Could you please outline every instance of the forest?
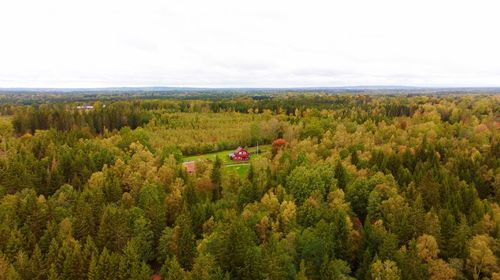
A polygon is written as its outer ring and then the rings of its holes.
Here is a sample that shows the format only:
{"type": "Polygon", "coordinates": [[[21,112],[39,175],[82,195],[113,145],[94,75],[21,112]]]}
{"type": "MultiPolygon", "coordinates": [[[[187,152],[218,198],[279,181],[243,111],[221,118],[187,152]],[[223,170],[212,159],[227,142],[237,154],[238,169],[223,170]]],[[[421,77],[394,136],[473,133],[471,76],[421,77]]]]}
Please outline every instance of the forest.
{"type": "Polygon", "coordinates": [[[195,96],[163,98],[101,98],[97,95],[80,100],[58,98],[33,102],[3,98],[0,104],[0,279],[120,279],[213,279],[343,279],[391,280],[396,279],[500,279],[500,94],[388,95],[308,93],[291,92],[256,96],[245,94],[199,98],[195,96]],[[258,145],[266,147],[258,157],[251,154],[246,173],[239,173],[228,167],[226,158],[195,160],[195,172],[187,172],[183,165],[187,158],[233,150],[240,146],[254,149],[258,145]]]}

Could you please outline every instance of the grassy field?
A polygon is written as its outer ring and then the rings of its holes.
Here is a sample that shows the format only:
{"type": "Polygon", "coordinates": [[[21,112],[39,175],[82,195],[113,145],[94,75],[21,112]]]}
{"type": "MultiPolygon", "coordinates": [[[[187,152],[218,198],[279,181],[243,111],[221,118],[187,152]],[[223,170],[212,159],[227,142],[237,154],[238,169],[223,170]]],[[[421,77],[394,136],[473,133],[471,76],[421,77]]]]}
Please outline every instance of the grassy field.
{"type": "Polygon", "coordinates": [[[230,160],[228,155],[235,150],[227,150],[218,152],[186,157],[185,156],[184,161],[191,161],[201,159],[208,159],[214,161],[217,155],[222,160],[224,164],[226,169],[229,170],[236,171],[241,177],[246,176],[248,173],[250,162],[255,159],[261,157],[263,153],[270,151],[272,145],[259,145],[260,154],[256,153],[257,148],[253,147],[245,148],[250,154],[250,161],[234,161],[230,160]]]}

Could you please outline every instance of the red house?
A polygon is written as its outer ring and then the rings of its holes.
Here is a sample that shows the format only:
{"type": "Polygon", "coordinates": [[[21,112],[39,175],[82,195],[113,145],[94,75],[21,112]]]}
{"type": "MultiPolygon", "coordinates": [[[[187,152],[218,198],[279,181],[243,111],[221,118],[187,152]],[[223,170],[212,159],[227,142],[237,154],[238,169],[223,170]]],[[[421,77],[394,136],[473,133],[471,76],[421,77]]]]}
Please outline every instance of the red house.
{"type": "Polygon", "coordinates": [[[195,173],[195,161],[189,161],[187,162],[183,162],[182,165],[189,174],[195,173]]]}
{"type": "Polygon", "coordinates": [[[234,153],[229,154],[229,158],[232,160],[237,161],[244,161],[249,160],[250,156],[250,154],[245,149],[240,146],[234,152],[234,153]]]}

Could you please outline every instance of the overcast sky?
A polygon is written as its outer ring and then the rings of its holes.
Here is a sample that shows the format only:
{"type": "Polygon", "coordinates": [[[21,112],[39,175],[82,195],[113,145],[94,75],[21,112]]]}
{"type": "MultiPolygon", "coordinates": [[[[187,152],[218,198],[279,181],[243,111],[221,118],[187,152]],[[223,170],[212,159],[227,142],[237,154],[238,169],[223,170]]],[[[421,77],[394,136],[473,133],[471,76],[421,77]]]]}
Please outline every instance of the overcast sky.
{"type": "Polygon", "coordinates": [[[500,1],[496,0],[393,0],[297,1],[255,0],[249,1],[227,0],[182,0],[176,1],[128,0],[0,0],[0,87],[96,87],[121,86],[263,87],[332,86],[365,85],[462,86],[500,86],[500,1]]]}

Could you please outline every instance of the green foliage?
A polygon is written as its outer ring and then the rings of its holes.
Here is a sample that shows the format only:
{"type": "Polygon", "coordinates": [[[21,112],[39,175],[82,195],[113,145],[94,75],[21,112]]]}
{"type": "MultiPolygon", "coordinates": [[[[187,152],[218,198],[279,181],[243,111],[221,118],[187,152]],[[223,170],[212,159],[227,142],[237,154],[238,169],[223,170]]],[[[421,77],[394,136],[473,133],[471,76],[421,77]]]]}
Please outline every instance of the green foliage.
{"type": "Polygon", "coordinates": [[[151,273],[150,269],[145,262],[141,261],[141,257],[139,253],[139,248],[133,242],[129,242],[125,248],[119,264],[119,279],[126,279],[145,280],[150,279],[151,273]]]}
{"type": "Polygon", "coordinates": [[[401,273],[397,266],[393,261],[387,260],[383,261],[377,260],[371,266],[371,279],[376,280],[397,280],[401,279],[401,273]]]}
{"type": "Polygon", "coordinates": [[[175,256],[172,258],[168,258],[162,266],[160,276],[161,274],[161,279],[172,280],[182,280],[187,279],[186,273],[180,265],[175,256]]]}
{"type": "Polygon", "coordinates": [[[169,156],[173,156],[176,161],[178,163],[182,161],[183,156],[182,151],[179,150],[176,146],[170,145],[171,146],[166,146],[161,150],[160,159],[160,163],[163,164],[164,164],[166,160],[169,156]]]}
{"type": "Polygon", "coordinates": [[[311,169],[305,166],[299,166],[293,170],[287,178],[287,190],[292,194],[299,205],[301,205],[311,194],[316,193],[322,196],[326,194],[323,181],[319,172],[313,169],[311,169]]]}
{"type": "Polygon", "coordinates": [[[290,93],[256,98],[243,95],[190,98],[173,94],[160,99],[118,100],[115,95],[101,96],[104,100],[95,102],[93,110],[81,110],[73,97],[52,97],[59,102],[44,103],[45,99],[32,100],[36,105],[0,104],[0,112],[9,116],[0,117],[0,279],[150,279],[154,273],[165,279],[452,279],[494,279],[500,275],[498,242],[500,230],[500,131],[498,125],[500,102],[497,96],[389,96],[306,94],[290,93]],[[258,156],[251,147],[251,163],[231,166],[226,154],[239,146],[247,147],[258,143],[261,150],[258,156]],[[181,162],[196,159],[195,173],[186,173],[181,162]]]}
{"type": "Polygon", "coordinates": [[[181,215],[176,222],[176,226],[174,229],[174,233],[173,240],[175,248],[174,252],[182,267],[189,270],[191,268],[196,252],[195,248],[196,242],[194,234],[192,228],[191,220],[187,216],[181,215]]]}

